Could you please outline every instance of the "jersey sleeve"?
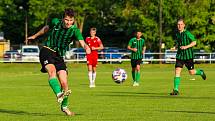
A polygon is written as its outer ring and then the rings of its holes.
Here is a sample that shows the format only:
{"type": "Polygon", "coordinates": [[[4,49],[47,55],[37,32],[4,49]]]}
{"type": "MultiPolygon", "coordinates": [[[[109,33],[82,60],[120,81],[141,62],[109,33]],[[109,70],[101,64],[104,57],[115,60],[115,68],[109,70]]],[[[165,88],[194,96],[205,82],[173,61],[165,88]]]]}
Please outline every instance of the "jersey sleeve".
{"type": "Polygon", "coordinates": [[[130,40],[128,44],[128,46],[130,46],[131,47],[133,42],[133,38],[131,39],[130,40]]]}
{"type": "Polygon", "coordinates": [[[97,41],[100,46],[102,43],[101,39],[98,37],[97,36],[97,41]]]}
{"type": "Polygon", "coordinates": [[[60,22],[58,18],[53,18],[48,24],[49,27],[52,28],[60,22]]]}
{"type": "Polygon", "coordinates": [[[193,34],[192,35],[189,31],[187,34],[187,35],[189,39],[193,42],[194,41],[196,41],[196,39],[193,34]]]}
{"type": "Polygon", "coordinates": [[[79,29],[76,29],[75,31],[75,35],[76,39],[80,41],[80,40],[84,40],[84,39],[79,29]]]}

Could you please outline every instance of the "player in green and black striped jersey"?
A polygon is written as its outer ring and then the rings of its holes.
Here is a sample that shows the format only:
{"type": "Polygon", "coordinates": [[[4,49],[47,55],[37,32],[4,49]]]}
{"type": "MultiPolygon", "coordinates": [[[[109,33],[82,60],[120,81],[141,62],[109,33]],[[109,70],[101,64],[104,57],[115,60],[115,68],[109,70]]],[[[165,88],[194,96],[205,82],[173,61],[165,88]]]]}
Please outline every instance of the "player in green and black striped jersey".
{"type": "Polygon", "coordinates": [[[38,32],[32,36],[28,37],[28,40],[32,40],[43,34],[48,33],[48,39],[44,42],[44,46],[41,48],[40,53],[40,62],[42,66],[41,72],[48,72],[49,78],[49,84],[53,90],[56,95],[57,99],[57,101],[61,103],[61,109],[65,114],[70,116],[75,114],[69,110],[68,107],[68,97],[71,92],[71,90],[69,90],[67,78],[67,68],[65,63],[64,62],[63,57],[70,43],[75,40],[79,40],[80,43],[83,48],[85,48],[87,54],[91,53],[90,52],[90,48],[85,44],[84,40],[80,31],[74,23],[75,21],[74,17],[74,13],[72,9],[65,9],[63,17],[63,19],[59,19],[55,18],[47,25],[45,26],[38,32]],[[59,84],[60,81],[60,86],[59,84]]]}
{"type": "Polygon", "coordinates": [[[146,47],[145,46],[145,41],[142,37],[141,39],[142,33],[143,32],[137,31],[136,35],[137,36],[133,38],[129,41],[127,49],[131,50],[131,60],[132,72],[132,76],[134,83],[133,81],[133,86],[139,86],[140,76],[140,64],[142,63],[143,55],[145,52],[146,47]]]}
{"type": "Polygon", "coordinates": [[[206,76],[203,70],[199,69],[194,69],[194,64],[193,60],[194,58],[193,49],[192,47],[196,45],[196,40],[194,36],[187,30],[185,28],[185,24],[183,19],[179,19],[177,23],[178,31],[175,36],[177,48],[178,48],[176,56],[175,72],[174,83],[174,87],[173,92],[170,93],[170,95],[178,95],[179,93],[178,89],[181,78],[180,78],[182,67],[183,69],[183,65],[185,65],[189,71],[190,75],[201,75],[204,80],[206,79],[206,76]]]}

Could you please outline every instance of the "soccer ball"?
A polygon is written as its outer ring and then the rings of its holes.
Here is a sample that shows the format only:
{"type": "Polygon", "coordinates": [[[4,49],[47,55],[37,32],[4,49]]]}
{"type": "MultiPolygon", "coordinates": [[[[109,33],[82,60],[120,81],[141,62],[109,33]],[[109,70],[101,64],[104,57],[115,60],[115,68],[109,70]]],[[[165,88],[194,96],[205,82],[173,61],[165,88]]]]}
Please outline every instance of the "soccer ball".
{"type": "Polygon", "coordinates": [[[127,74],[125,70],[120,68],[115,69],[112,73],[112,78],[115,83],[120,84],[124,82],[127,78],[127,74]]]}

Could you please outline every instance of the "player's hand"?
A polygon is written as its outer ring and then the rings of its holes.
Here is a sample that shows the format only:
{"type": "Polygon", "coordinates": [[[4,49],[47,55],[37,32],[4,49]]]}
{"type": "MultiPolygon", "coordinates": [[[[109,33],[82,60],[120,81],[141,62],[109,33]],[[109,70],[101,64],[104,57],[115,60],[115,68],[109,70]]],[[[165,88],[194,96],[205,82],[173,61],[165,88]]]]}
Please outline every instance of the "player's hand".
{"type": "Polygon", "coordinates": [[[94,47],[92,47],[92,50],[96,50],[96,48],[94,47]]]}
{"type": "Polygon", "coordinates": [[[28,41],[33,40],[36,38],[34,35],[29,37],[25,40],[25,44],[28,44],[28,41]]]}
{"type": "Polygon", "coordinates": [[[133,48],[133,51],[136,52],[137,52],[137,48],[133,48]]]}
{"type": "Polygon", "coordinates": [[[180,49],[183,50],[187,49],[189,47],[185,46],[181,46],[180,49]]]}

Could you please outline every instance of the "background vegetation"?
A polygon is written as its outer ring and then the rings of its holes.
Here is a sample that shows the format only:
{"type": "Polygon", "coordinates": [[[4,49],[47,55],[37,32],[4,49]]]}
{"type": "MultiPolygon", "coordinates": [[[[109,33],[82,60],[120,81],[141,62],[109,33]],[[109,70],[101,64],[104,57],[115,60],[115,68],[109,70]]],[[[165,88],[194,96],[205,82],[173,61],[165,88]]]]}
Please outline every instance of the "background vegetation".
{"type": "MultiPolygon", "coordinates": [[[[55,17],[59,17],[64,9],[70,7],[74,9],[76,13],[77,24],[83,32],[85,38],[88,34],[89,29],[92,25],[98,28],[98,36],[102,39],[105,46],[111,46],[126,47],[129,38],[133,36],[133,32],[138,29],[144,32],[144,37],[147,42],[147,48],[151,48],[152,51],[159,51],[159,5],[161,4],[162,10],[162,26],[163,30],[161,38],[162,38],[162,43],[165,43],[165,48],[169,48],[173,46],[173,35],[176,29],[176,22],[179,17],[184,17],[186,21],[187,27],[198,39],[197,49],[204,49],[210,51],[215,51],[215,0],[162,0],[162,4],[158,0],[59,0],[8,0],[0,0],[0,31],[5,32],[5,38],[11,40],[12,44],[19,44],[24,42],[25,28],[25,17],[27,14],[28,20],[28,34],[31,35],[37,31],[48,22],[49,18],[55,17]]],[[[39,40],[43,40],[42,36],[39,40]]]]}

